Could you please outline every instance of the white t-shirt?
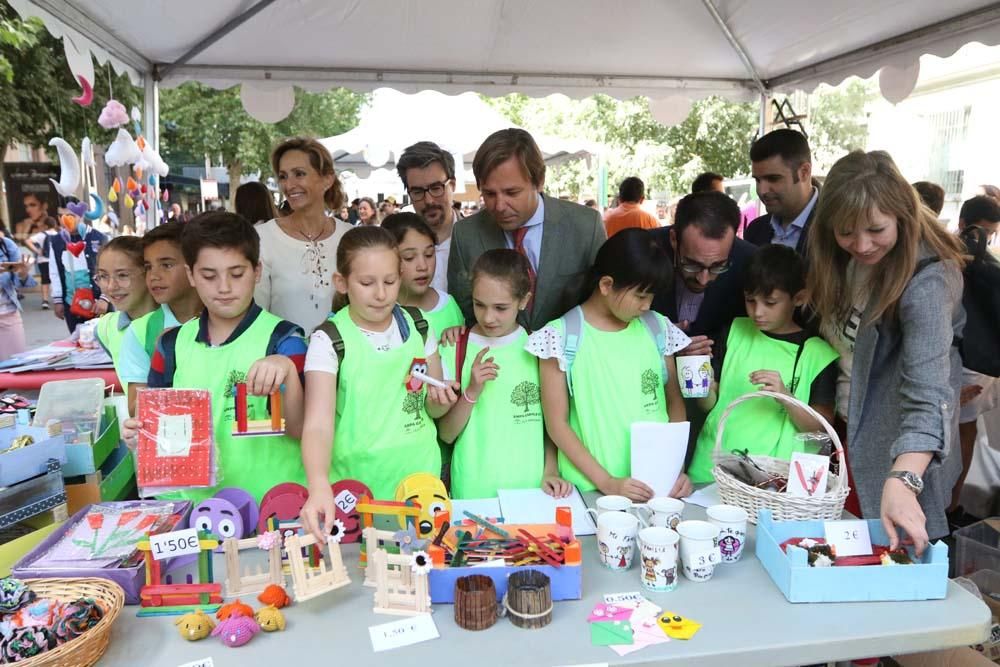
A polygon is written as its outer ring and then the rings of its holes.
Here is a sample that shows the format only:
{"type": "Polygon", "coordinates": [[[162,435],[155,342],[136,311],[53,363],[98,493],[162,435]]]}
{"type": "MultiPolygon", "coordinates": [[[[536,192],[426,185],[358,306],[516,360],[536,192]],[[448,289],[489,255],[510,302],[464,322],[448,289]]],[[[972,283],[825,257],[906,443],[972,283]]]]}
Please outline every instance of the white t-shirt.
{"type": "Polygon", "coordinates": [[[435,273],[430,284],[434,287],[441,293],[448,293],[448,280],[447,275],[452,237],[450,235],[448,238],[438,243],[435,249],[436,259],[436,264],[435,273]]]}
{"type": "MultiPolygon", "coordinates": [[[[338,371],[339,363],[332,341],[327,334],[322,331],[318,330],[311,334],[304,364],[304,372],[315,371],[324,372],[336,375],[338,371]]],[[[401,346],[403,342],[397,320],[393,317],[388,328],[381,332],[371,331],[358,327],[377,352],[385,352],[401,346]]],[[[424,349],[425,357],[429,358],[437,353],[437,336],[432,327],[428,326],[427,338],[424,349]]],[[[411,331],[411,335],[420,335],[415,331],[411,331]]]]}

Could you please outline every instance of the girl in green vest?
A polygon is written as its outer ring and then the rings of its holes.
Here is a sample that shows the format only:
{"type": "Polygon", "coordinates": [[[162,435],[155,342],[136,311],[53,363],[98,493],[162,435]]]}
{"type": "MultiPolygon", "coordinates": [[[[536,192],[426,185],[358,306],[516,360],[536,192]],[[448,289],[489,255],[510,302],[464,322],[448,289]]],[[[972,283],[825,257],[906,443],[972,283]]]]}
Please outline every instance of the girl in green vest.
{"type": "Polygon", "coordinates": [[[436,269],[436,236],[422,216],[412,212],[394,213],[384,219],[381,226],[392,233],[398,243],[401,260],[401,282],[399,292],[399,305],[418,307],[438,335],[450,328],[465,325],[464,318],[458,304],[452,296],[437,289],[431,285],[436,269]]]}
{"type": "Polygon", "coordinates": [[[98,255],[95,281],[102,290],[102,299],[106,299],[114,308],[113,312],[105,313],[98,321],[96,332],[98,340],[111,357],[124,393],[128,393],[128,384],[122,377],[120,366],[120,354],[122,342],[130,323],[155,309],[156,305],[146,286],[143,259],[143,246],[141,237],[123,236],[114,239],[102,248],[98,255]]]}
{"type": "Polygon", "coordinates": [[[441,458],[434,421],[459,400],[453,388],[442,389],[424,384],[410,374],[417,369],[439,380],[443,376],[433,328],[428,328],[425,341],[413,316],[396,303],[400,287],[400,256],[394,236],[383,227],[356,227],[345,234],[337,249],[337,270],[333,277],[339,300],[348,301],[335,314],[312,334],[304,368],[306,379],[305,418],[302,453],[310,495],[300,514],[304,526],[320,540],[330,533],[336,515],[330,481],[355,478],[370,487],[376,499],[392,499],[399,481],[412,473],[425,472],[438,476],[441,471],[441,458]]]}
{"type": "MultiPolygon", "coordinates": [[[[667,254],[646,229],[630,228],[615,234],[601,246],[589,275],[586,301],[578,307],[529,336],[527,350],[541,359],[540,370],[543,410],[547,432],[559,450],[559,474],[584,491],[597,490],[643,502],[655,495],[649,486],[631,476],[630,439],[631,424],[638,421],[681,422],[687,418],[676,375],[673,353],[687,346],[691,340],[665,318],[649,309],[655,292],[668,286],[671,266],[667,254]]],[[[670,494],[675,497],[687,496],[693,490],[685,474],[681,474],[670,494]]]]}
{"type": "MultiPolygon", "coordinates": [[[[713,453],[721,414],[732,401],[742,395],[760,389],[795,396],[832,422],[836,388],[838,354],[821,338],[803,330],[794,320],[795,310],[806,302],[804,264],[794,249],[780,245],[769,245],[760,249],[749,262],[744,280],[744,289],[747,317],[734,320],[721,346],[716,345],[714,362],[721,368],[707,398],[698,399],[700,406],[707,414],[688,473],[694,483],[713,482],[713,453]]],[[[747,449],[749,453],[787,459],[796,451],[806,451],[806,443],[798,437],[798,433],[824,430],[817,420],[798,408],[787,408],[776,401],[763,399],[743,403],[732,412],[726,422],[722,450],[747,449]]]]}
{"type": "Polygon", "coordinates": [[[455,345],[442,345],[440,349],[445,380],[459,379],[464,390],[461,398],[439,422],[439,435],[444,442],[456,444],[451,471],[452,495],[455,499],[496,497],[497,489],[542,488],[553,497],[564,497],[572,490],[571,484],[558,476],[555,447],[545,437],[537,359],[524,349],[529,336],[517,321],[518,313],[526,308],[531,296],[530,266],[525,256],[513,250],[493,249],[482,254],[473,266],[472,285],[473,307],[477,322],[455,345]]]}

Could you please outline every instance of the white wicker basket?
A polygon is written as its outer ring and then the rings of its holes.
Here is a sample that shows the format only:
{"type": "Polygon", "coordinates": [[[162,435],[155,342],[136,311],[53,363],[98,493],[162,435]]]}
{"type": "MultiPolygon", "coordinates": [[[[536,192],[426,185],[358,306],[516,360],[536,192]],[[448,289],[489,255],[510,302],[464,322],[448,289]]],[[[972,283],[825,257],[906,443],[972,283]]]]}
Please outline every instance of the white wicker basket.
{"type": "MultiPolygon", "coordinates": [[[[719,423],[713,455],[715,463],[713,474],[718,484],[720,498],[725,504],[737,506],[747,510],[751,522],[756,524],[758,510],[765,508],[772,511],[774,520],[840,520],[849,491],[843,461],[843,446],[834,429],[825,418],[807,405],[791,396],[768,391],[758,391],[740,396],[727,406],[719,423]],[[720,467],[719,462],[735,456],[721,452],[725,425],[731,412],[740,404],[749,400],[762,398],[773,399],[785,404],[798,407],[817,419],[829,436],[835,449],[833,455],[840,460],[840,474],[836,475],[831,472],[828,477],[826,495],[816,498],[791,496],[786,493],[760,489],[740,481],[720,467]]],[[[766,456],[753,456],[753,460],[768,473],[789,477],[790,461],[766,456]]]]}

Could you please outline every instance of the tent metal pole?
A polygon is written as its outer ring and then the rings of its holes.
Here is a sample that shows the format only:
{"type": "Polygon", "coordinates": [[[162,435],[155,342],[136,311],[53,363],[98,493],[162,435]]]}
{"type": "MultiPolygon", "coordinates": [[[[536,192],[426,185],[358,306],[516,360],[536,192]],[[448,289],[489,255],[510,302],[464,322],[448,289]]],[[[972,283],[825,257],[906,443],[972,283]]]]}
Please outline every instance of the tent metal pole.
{"type": "Polygon", "coordinates": [[[703,0],[703,4],[738,56],[744,65],[759,92],[764,96],[767,92],[767,88],[759,76],[755,67],[748,54],[719,13],[712,0],[703,0]]]}
{"type": "Polygon", "coordinates": [[[1000,1],[987,6],[844,53],[805,67],[794,70],[769,79],[766,83],[771,88],[792,86],[806,79],[821,78],[828,73],[855,69],[860,65],[873,60],[887,61],[892,55],[909,49],[912,44],[932,37],[941,40],[958,37],[973,31],[978,31],[987,26],[1000,23],[1000,1]]]}
{"type": "Polygon", "coordinates": [[[143,128],[145,138],[155,151],[159,152],[159,85],[151,73],[147,72],[144,76],[143,128]]]}
{"type": "Polygon", "coordinates": [[[262,0],[246,11],[236,16],[214,30],[185,53],[172,63],[156,67],[154,71],[156,80],[161,80],[177,67],[186,64],[191,59],[253,17],[274,2],[274,0],[262,0]]]}
{"type": "Polygon", "coordinates": [[[767,94],[762,93],[759,98],[759,114],[758,137],[762,137],[766,133],[767,119],[768,101],[769,99],[767,94]]]}

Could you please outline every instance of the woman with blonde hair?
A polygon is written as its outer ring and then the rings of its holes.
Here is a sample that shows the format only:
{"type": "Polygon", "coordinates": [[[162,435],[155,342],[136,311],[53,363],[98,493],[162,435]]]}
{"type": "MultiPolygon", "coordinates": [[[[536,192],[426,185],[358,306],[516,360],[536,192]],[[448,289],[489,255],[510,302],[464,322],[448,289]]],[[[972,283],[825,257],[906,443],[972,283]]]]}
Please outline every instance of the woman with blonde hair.
{"type": "Polygon", "coordinates": [[[338,210],[344,202],[343,190],[334,169],[333,159],[327,149],[314,138],[294,137],[281,142],[272,152],[271,163],[281,193],[289,209],[288,213],[258,225],[256,229],[260,238],[262,273],[255,291],[255,300],[262,308],[298,325],[308,334],[328,317],[335,290],[333,283],[337,245],[351,225],[326,214],[338,210]]]}
{"type": "Polygon", "coordinates": [[[964,249],[933,217],[886,152],[853,152],[840,159],[831,169],[820,195],[810,235],[808,288],[825,337],[842,356],[836,410],[847,426],[848,462],[864,518],[880,517],[894,549],[902,540],[896,529],[902,529],[913,541],[919,555],[930,540],[949,534],[945,513],[961,464],[960,457],[950,452],[951,434],[957,427],[957,411],[962,369],[957,346],[966,319],[962,305],[964,249]]]}

